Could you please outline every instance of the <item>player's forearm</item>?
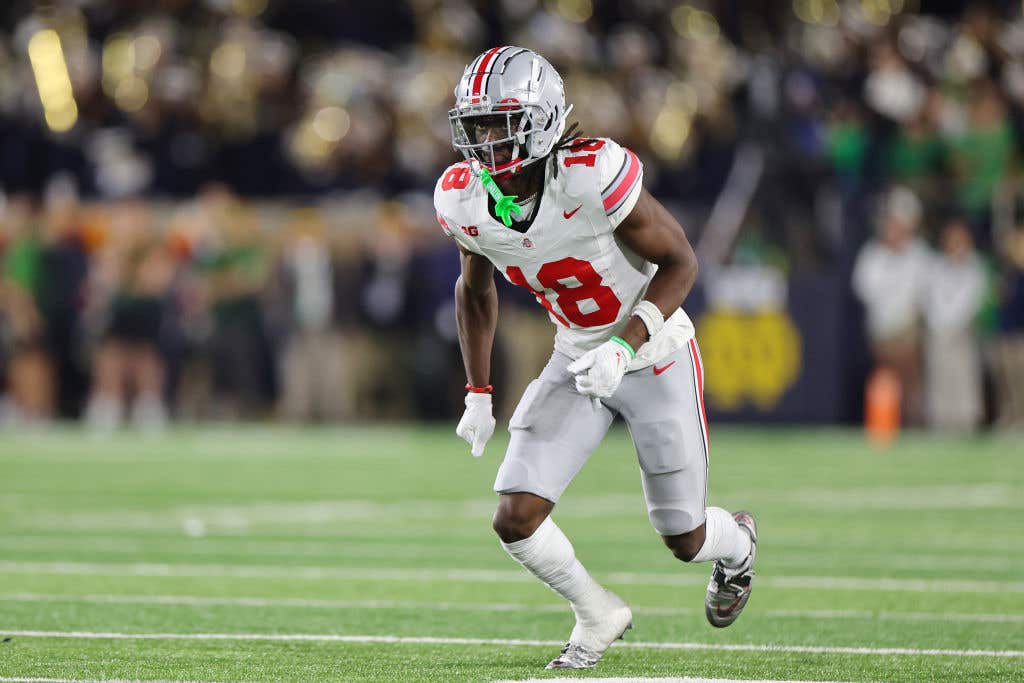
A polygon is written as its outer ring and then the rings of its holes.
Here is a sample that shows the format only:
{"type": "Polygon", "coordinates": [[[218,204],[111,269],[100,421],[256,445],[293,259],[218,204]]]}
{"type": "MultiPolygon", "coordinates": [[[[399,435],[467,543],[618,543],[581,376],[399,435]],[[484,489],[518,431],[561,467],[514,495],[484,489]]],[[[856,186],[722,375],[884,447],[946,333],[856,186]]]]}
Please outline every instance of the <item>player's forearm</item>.
{"type": "MultiPolygon", "coordinates": [[[[644,299],[654,304],[666,318],[673,314],[683,303],[690,291],[696,279],[698,268],[696,257],[690,249],[689,257],[683,256],[668,263],[662,263],[648,286],[644,299]]],[[[649,339],[647,326],[635,315],[630,318],[624,331],[620,336],[631,345],[636,350],[649,339]]]]}
{"type": "Polygon", "coordinates": [[[496,289],[492,281],[481,290],[474,290],[468,287],[461,276],[456,284],[456,314],[459,340],[468,382],[474,386],[485,386],[490,383],[490,368],[491,354],[497,322],[498,303],[496,289]]]}

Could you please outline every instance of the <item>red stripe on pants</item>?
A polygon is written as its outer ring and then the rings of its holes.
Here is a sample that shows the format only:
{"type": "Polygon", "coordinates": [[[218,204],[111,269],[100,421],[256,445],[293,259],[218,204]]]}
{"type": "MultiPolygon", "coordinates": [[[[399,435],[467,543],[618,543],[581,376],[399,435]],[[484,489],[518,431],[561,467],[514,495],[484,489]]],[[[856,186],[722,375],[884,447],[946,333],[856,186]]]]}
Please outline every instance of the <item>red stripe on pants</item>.
{"type": "Polygon", "coordinates": [[[703,395],[703,370],[695,340],[691,338],[689,344],[690,350],[696,373],[698,385],[699,411],[703,426],[706,443],[706,447],[709,447],[709,442],[710,438],[703,395]]]}

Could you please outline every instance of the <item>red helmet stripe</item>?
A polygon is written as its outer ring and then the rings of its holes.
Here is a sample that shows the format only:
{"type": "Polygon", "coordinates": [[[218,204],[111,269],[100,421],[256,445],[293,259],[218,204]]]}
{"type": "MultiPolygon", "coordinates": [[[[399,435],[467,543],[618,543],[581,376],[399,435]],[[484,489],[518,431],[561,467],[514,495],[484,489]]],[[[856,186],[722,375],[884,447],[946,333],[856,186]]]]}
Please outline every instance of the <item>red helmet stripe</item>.
{"type": "Polygon", "coordinates": [[[500,46],[491,49],[485,54],[481,63],[477,71],[473,82],[471,95],[480,95],[480,89],[485,75],[493,59],[505,46],[500,46]]]}

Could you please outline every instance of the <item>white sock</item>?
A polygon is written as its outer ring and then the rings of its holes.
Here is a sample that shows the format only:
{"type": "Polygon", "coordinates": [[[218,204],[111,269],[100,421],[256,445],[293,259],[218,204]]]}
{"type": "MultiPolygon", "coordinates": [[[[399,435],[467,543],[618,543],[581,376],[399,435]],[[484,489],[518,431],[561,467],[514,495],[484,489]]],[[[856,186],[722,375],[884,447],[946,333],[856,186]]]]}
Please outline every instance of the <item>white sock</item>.
{"type": "Polygon", "coordinates": [[[706,537],[703,545],[692,561],[697,562],[703,562],[715,560],[721,560],[726,567],[736,568],[743,563],[749,555],[751,550],[751,543],[749,535],[738,525],[729,512],[721,508],[709,507],[706,510],[705,533],[706,537]]]}
{"type": "Polygon", "coordinates": [[[536,576],[554,591],[569,601],[577,612],[587,612],[589,607],[599,603],[605,591],[589,574],[576,557],[570,541],[551,518],[547,517],[531,536],[523,540],[501,544],[509,555],[536,576]]]}
{"type": "Polygon", "coordinates": [[[96,393],[90,398],[85,411],[85,420],[89,427],[101,431],[106,431],[117,429],[122,421],[122,407],[118,397],[100,393],[96,393]]]}

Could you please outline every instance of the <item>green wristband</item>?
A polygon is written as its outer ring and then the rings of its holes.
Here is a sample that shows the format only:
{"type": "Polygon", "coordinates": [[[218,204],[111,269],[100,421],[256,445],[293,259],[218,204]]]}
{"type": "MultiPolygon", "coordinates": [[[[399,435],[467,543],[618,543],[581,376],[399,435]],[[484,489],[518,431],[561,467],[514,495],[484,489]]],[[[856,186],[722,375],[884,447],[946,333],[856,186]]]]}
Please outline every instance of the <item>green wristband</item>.
{"type": "Polygon", "coordinates": [[[620,337],[616,336],[612,336],[609,340],[617,343],[627,350],[629,354],[631,360],[635,358],[635,352],[632,346],[625,340],[620,337]]]}

